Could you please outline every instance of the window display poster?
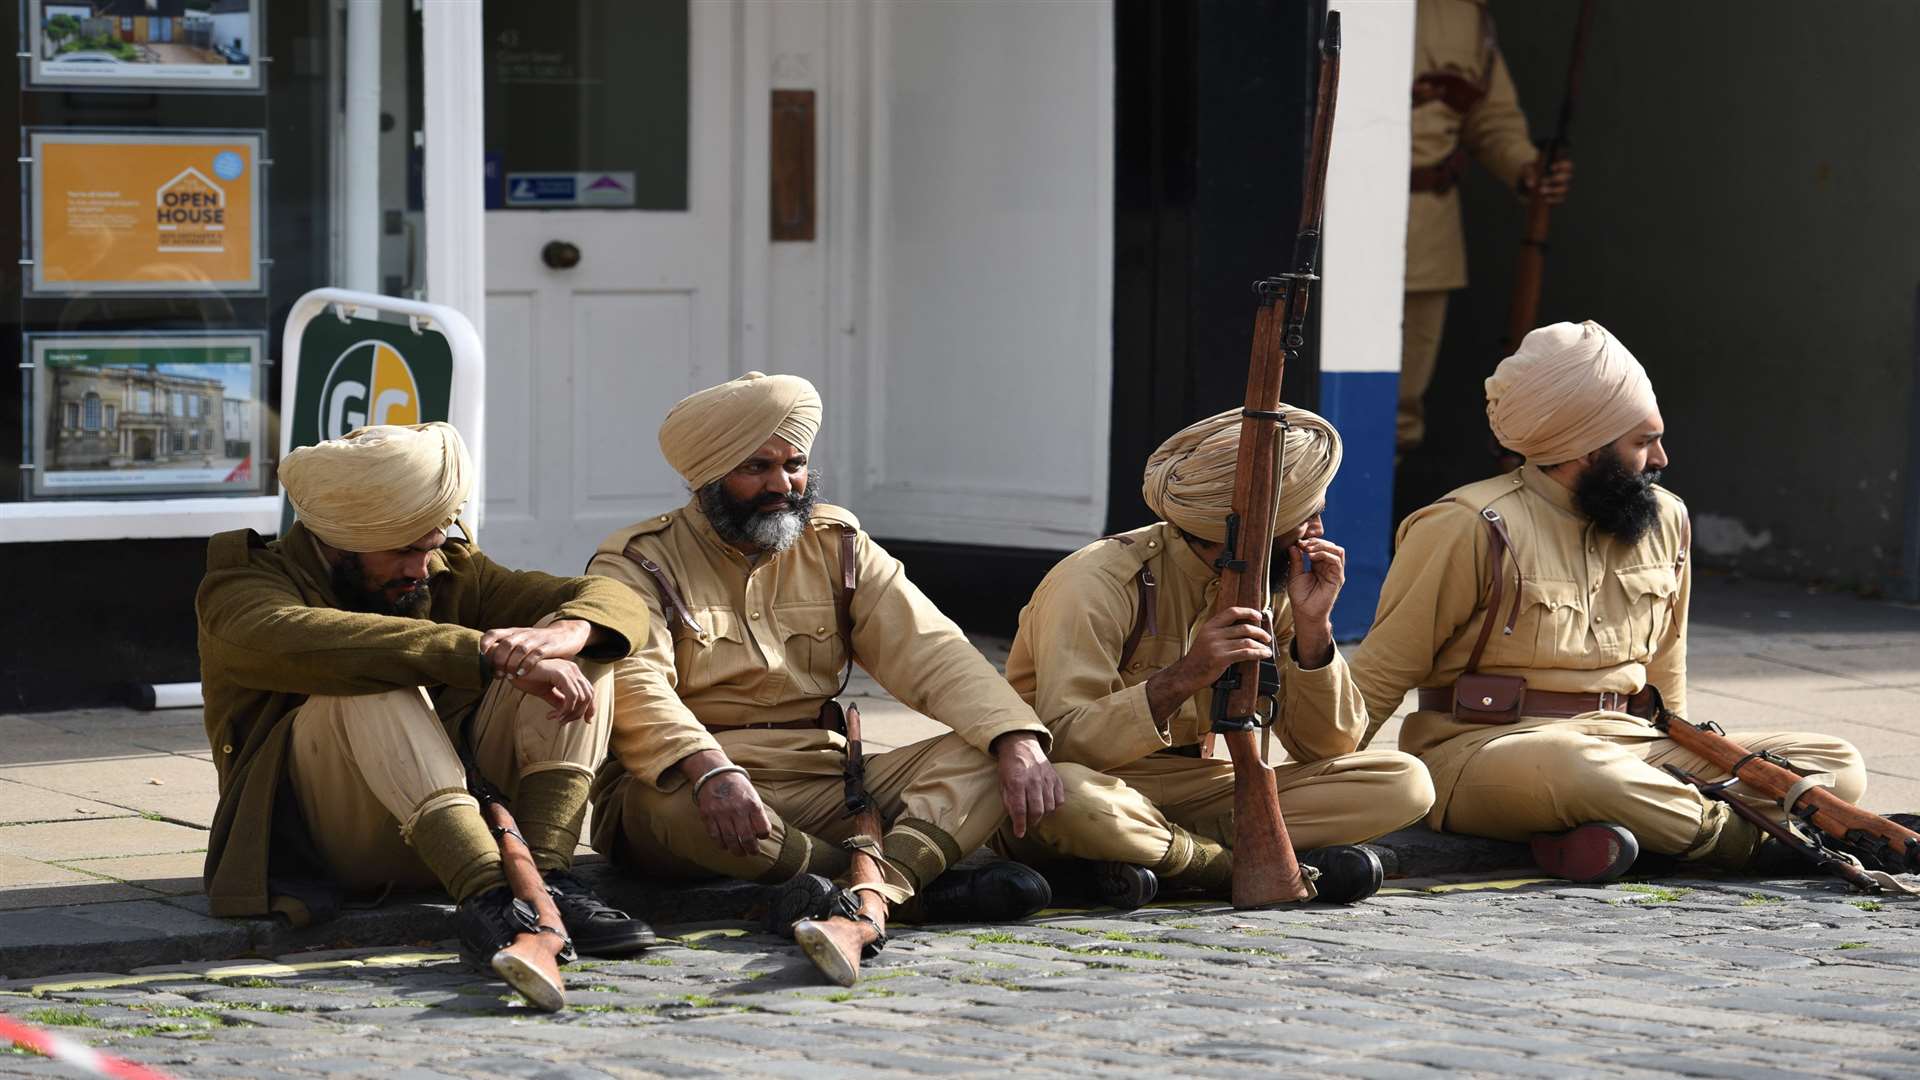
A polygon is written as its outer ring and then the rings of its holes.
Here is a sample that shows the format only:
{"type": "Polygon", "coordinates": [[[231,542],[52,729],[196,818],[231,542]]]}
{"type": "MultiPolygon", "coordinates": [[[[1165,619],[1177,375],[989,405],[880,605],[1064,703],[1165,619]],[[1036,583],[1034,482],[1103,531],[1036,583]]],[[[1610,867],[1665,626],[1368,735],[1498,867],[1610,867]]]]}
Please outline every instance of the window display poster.
{"type": "Polygon", "coordinates": [[[150,90],[164,88],[247,91],[259,90],[261,70],[256,59],[264,0],[29,0],[27,7],[28,85],[32,87],[73,87],[150,90]]]}
{"type": "Polygon", "coordinates": [[[32,492],[34,496],[70,496],[206,494],[259,494],[265,486],[261,461],[264,413],[258,374],[265,337],[255,334],[189,335],[154,334],[76,335],[28,335],[28,353],[34,366],[30,405],[34,460],[32,492]]]}
{"type": "Polygon", "coordinates": [[[32,264],[28,291],[38,294],[121,292],[257,292],[261,287],[259,209],[262,205],[258,164],[263,137],[260,133],[34,131],[30,135],[32,264]]]}

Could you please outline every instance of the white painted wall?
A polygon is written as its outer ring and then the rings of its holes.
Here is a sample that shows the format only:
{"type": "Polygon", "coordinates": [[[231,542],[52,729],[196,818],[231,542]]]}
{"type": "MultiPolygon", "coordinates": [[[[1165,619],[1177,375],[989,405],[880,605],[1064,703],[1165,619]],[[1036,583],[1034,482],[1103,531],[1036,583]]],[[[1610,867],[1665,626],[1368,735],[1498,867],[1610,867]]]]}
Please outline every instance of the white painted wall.
{"type": "Polygon", "coordinates": [[[1113,174],[1113,12],[1108,0],[917,4],[787,0],[750,4],[743,39],[750,106],[742,144],[741,363],[815,378],[827,402],[826,423],[814,457],[825,467],[829,498],[852,507],[870,531],[888,537],[1059,549],[1077,547],[1103,531],[1110,412],[1113,174]],[[766,100],[772,88],[818,91],[820,240],[811,244],[766,244],[766,100]]]}
{"type": "Polygon", "coordinates": [[[1342,13],[1342,73],[1326,198],[1321,363],[1325,372],[1398,371],[1400,358],[1407,209],[1407,177],[1410,166],[1410,112],[1407,102],[1414,36],[1414,0],[1333,0],[1329,7],[1342,13]]]}

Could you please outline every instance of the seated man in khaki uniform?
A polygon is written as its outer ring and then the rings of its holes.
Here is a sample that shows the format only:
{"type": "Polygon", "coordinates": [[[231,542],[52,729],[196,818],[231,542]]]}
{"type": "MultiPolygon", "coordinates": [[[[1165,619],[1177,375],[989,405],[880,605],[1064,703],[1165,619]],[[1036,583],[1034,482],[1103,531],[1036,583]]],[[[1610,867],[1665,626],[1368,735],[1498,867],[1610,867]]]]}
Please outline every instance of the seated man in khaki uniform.
{"type": "Polygon", "coordinates": [[[1231,663],[1280,655],[1277,738],[1289,758],[1275,769],[1284,818],[1303,863],[1319,870],[1318,898],[1348,904],[1374,893],[1382,877],[1377,856],[1356,844],[1418,820],[1433,800],[1425,769],[1405,753],[1357,750],[1368,720],[1362,699],[1333,640],[1329,615],[1344,580],[1344,550],[1323,537],[1319,514],[1342,455],[1339,435],[1325,420],[1305,410],[1288,408],[1273,566],[1285,589],[1272,595],[1271,634],[1260,626],[1262,613],[1241,608],[1214,614],[1220,575],[1213,562],[1222,550],[1239,449],[1240,409],[1218,414],[1176,433],[1148,461],[1142,494],[1161,522],[1096,542],[1063,560],[1045,578],[1021,616],[1008,664],[1008,678],[1054,733],[1053,755],[1067,788],[1068,802],[1022,840],[1003,835],[1002,844],[1021,859],[1050,867],[1049,875],[1122,907],[1151,901],[1159,884],[1225,897],[1230,889],[1234,778],[1230,762],[1203,756],[1200,739],[1210,726],[1211,686],[1231,663]]]}
{"type": "Polygon", "coordinates": [[[799,377],[753,373],[683,399],[670,411],[659,432],[662,453],[695,493],[688,505],[616,532],[601,545],[588,570],[626,583],[654,615],[636,656],[617,666],[612,754],[595,779],[592,846],[622,865],[662,877],[727,876],[788,887],[775,897],[770,923],[784,933],[797,918],[826,915],[833,900],[827,880],[846,874],[853,823],[842,803],[846,740],[823,709],[842,691],[853,660],[903,703],[953,729],[951,733],[865,759],[866,784],[888,828],[881,841],[895,902],[911,896],[923,920],[1023,918],[1049,901],[1045,880],[1026,867],[1004,861],[976,873],[947,869],[990,837],[1010,813],[1019,832],[1055,808],[1062,788],[1044,753],[1048,732],[1010,686],[844,509],[819,502],[806,457],[821,422],[821,402],[812,385],[799,377]]]}
{"type": "Polygon", "coordinates": [[[278,473],[299,520],[276,542],[244,530],[214,536],[196,603],[206,722],[221,787],[205,873],[215,915],[308,914],[302,896],[441,886],[459,903],[455,925],[468,958],[483,960],[512,939],[511,906],[498,847],[468,789],[465,756],[506,796],[578,950],[614,956],[652,943],[649,927],[603,905],[570,873],[593,768],[604,754],[610,722],[610,662],[627,655],[646,630],[646,611],[628,591],[601,580],[509,571],[492,562],[471,542],[446,535],[472,487],[473,465],[454,427],[438,424],[371,427],[288,454],[278,473]]]}
{"type": "MultiPolygon", "coordinates": [[[[1664,424],[1647,374],[1622,343],[1598,324],[1558,323],[1532,331],[1486,382],[1488,416],[1499,441],[1528,459],[1520,469],[1458,489],[1404,521],[1372,628],[1352,661],[1376,728],[1398,709],[1407,691],[1419,687],[1417,710],[1406,719],[1398,743],[1428,764],[1439,796],[1427,820],[1433,828],[1516,841],[1529,840],[1542,868],[1575,881],[1609,881],[1626,871],[1640,848],[1729,869],[1751,868],[1763,837],[1757,828],[1660,769],[1670,762],[1711,780],[1725,776],[1650,727],[1652,687],[1679,716],[1687,712],[1688,516],[1682,501],[1654,482],[1669,460],[1662,446],[1664,424]]],[[[1735,733],[1730,736],[1752,750],[1776,752],[1804,769],[1834,774],[1833,793],[1856,802],[1866,785],[1862,758],[1847,741],[1812,733],[1735,733]]]]}

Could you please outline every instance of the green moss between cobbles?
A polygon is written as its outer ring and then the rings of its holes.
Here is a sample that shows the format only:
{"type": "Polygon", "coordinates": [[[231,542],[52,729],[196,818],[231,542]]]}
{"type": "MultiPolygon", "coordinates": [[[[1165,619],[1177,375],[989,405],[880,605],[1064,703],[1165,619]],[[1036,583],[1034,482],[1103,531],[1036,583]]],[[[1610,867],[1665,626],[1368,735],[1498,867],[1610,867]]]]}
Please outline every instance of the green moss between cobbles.
{"type": "Polygon", "coordinates": [[[1635,895],[1612,902],[1617,903],[1635,902],[1635,897],[1644,897],[1644,903],[1652,904],[1673,902],[1690,894],[1692,890],[1688,888],[1672,888],[1642,884],[1629,883],[1618,886],[1619,890],[1635,895]]]}
{"type": "Polygon", "coordinates": [[[86,1013],[72,1009],[49,1007],[29,1010],[23,1015],[28,1022],[45,1025],[69,1027],[85,1027],[96,1028],[105,1026],[103,1021],[86,1013]]]}
{"type": "Polygon", "coordinates": [[[1749,893],[1741,902],[1740,906],[1747,907],[1761,906],[1784,903],[1783,898],[1756,893],[1749,893]]]}
{"type": "Polygon", "coordinates": [[[1882,911],[1882,905],[1878,900],[1857,900],[1849,901],[1852,905],[1861,910],[1871,912],[1882,911]]]}
{"type": "Polygon", "coordinates": [[[275,989],[278,985],[275,981],[258,977],[248,976],[233,978],[216,978],[214,981],[223,986],[242,989],[275,989]]]}
{"type": "Polygon", "coordinates": [[[1869,947],[1867,942],[1853,941],[1845,941],[1836,946],[1836,950],[1850,950],[1861,949],[1869,947]]]}

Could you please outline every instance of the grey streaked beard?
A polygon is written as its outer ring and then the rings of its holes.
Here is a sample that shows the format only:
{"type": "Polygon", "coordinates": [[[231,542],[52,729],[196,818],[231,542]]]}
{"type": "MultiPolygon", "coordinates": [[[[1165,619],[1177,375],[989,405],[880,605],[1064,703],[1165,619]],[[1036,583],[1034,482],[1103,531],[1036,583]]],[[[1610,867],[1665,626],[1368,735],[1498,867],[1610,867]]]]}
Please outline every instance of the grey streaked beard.
{"type": "Polygon", "coordinates": [[[802,535],[819,499],[820,489],[816,475],[811,475],[804,493],[783,496],[784,507],[776,511],[760,511],[754,503],[735,500],[724,489],[724,480],[715,480],[696,491],[698,505],[720,538],[731,544],[750,544],[764,553],[776,554],[790,548],[802,535]]]}

